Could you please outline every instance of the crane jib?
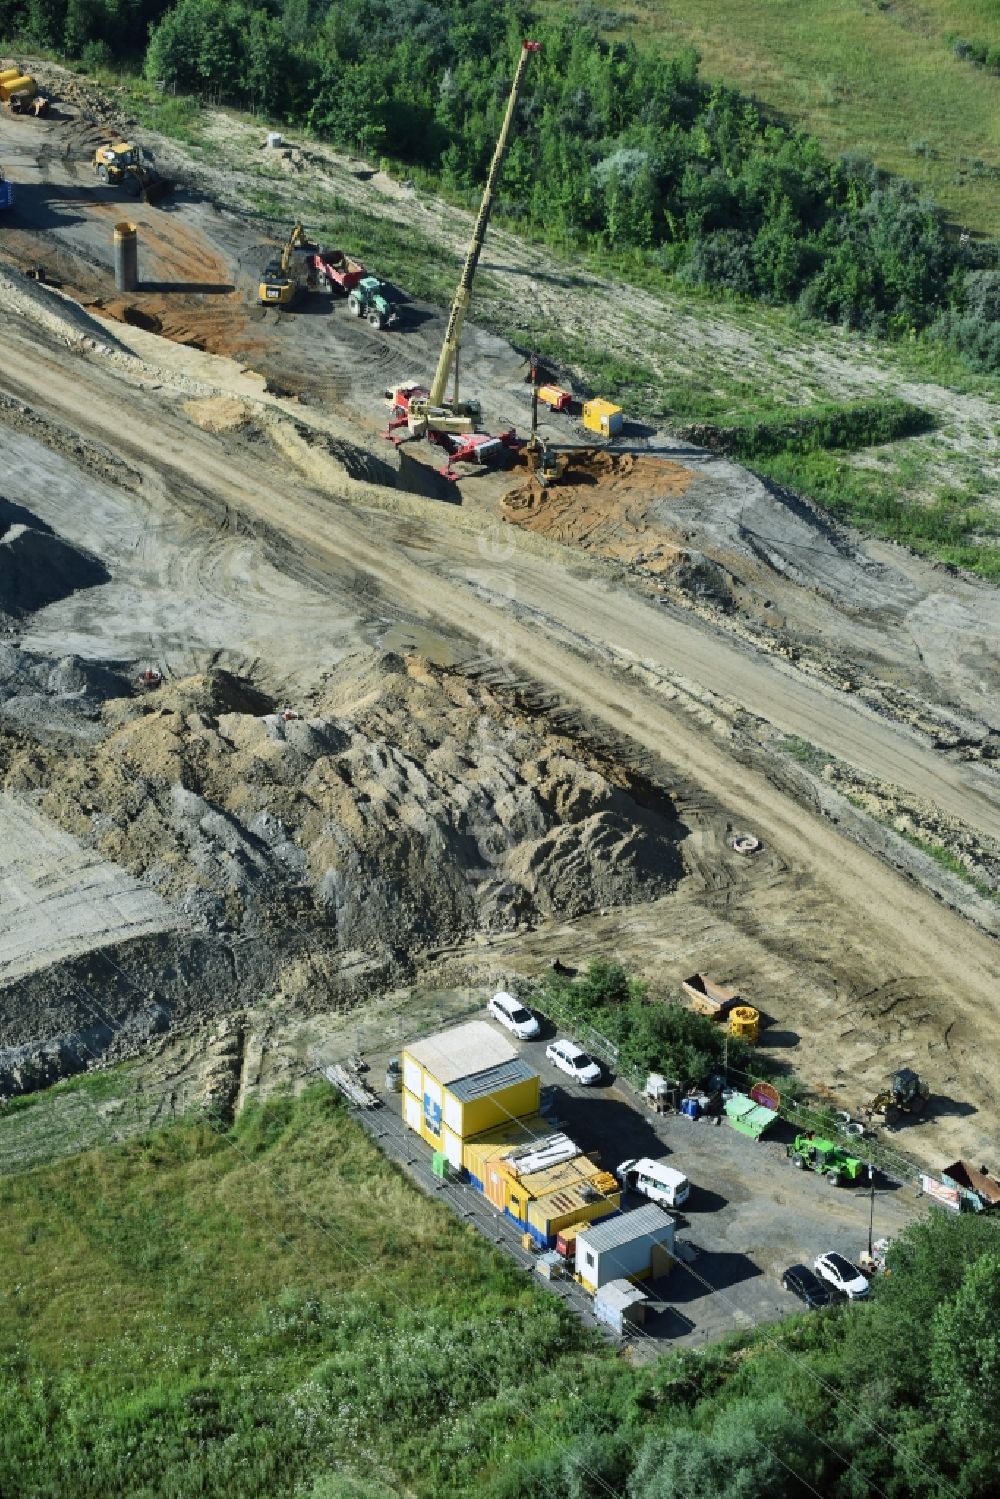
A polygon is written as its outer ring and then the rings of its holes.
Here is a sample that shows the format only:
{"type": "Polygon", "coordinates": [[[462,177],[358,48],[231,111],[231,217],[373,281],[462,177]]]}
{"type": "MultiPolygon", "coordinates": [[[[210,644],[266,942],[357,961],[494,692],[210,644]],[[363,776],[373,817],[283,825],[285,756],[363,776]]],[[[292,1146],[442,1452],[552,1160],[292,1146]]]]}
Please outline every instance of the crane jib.
{"type": "Polygon", "coordinates": [[[441,406],[448,377],[455,363],[462,324],[470,301],[472,284],[485,238],[496,187],[506,153],[514,114],[527,62],[532,53],[541,50],[541,43],[525,40],[515,73],[508,104],[491,164],[479,211],[456,293],[451,307],[445,336],[429,395],[428,406],[441,406]]]}

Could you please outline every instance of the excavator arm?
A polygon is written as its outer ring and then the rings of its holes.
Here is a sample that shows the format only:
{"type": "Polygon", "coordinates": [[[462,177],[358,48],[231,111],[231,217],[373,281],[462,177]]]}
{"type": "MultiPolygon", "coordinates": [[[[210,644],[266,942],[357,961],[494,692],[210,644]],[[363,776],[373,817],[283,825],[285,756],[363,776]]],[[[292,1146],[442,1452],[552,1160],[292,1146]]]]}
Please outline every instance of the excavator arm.
{"type": "Polygon", "coordinates": [[[469,244],[461,276],[450,311],[445,336],[427,402],[429,408],[442,406],[448,378],[456,363],[462,328],[470,302],[472,285],[485,238],[498,182],[508,146],[514,114],[528,61],[532,53],[542,50],[540,42],[524,40],[506,111],[492,160],[473,234],[469,244]]]}
{"type": "Polygon", "coordinates": [[[297,222],[294,226],[288,239],[282,251],[281,260],[281,268],[283,273],[288,273],[291,257],[295,249],[308,242],[301,222],[297,222]]]}

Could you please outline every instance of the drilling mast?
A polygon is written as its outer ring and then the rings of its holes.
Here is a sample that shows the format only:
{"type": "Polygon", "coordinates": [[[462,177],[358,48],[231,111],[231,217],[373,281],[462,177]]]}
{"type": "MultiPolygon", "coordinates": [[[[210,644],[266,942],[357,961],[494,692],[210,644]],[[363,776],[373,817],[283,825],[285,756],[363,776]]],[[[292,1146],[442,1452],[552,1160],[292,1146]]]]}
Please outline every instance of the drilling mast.
{"type": "Polygon", "coordinates": [[[407,401],[399,401],[404,392],[399,392],[396,399],[407,411],[409,429],[413,433],[432,430],[459,434],[472,432],[479,413],[478,402],[459,403],[457,399],[450,404],[445,404],[445,389],[450,375],[457,367],[461,331],[470,302],[472,285],[485,238],[498,182],[509,143],[513,119],[527,64],[531,54],[541,50],[541,43],[524,39],[506,110],[491,163],[480,207],[456,292],[452,304],[434,378],[428,393],[413,394],[407,401]]]}

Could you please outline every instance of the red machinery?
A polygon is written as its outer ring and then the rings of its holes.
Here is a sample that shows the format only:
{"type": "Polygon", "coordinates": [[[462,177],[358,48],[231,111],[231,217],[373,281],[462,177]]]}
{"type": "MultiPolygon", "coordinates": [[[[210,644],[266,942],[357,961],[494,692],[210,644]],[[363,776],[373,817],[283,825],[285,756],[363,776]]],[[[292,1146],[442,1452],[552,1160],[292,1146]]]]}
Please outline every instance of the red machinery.
{"type": "Polygon", "coordinates": [[[312,253],[310,257],[311,266],[318,276],[326,281],[331,291],[338,289],[346,293],[353,289],[367,274],[364,265],[338,249],[329,250],[322,249],[312,253]]]}

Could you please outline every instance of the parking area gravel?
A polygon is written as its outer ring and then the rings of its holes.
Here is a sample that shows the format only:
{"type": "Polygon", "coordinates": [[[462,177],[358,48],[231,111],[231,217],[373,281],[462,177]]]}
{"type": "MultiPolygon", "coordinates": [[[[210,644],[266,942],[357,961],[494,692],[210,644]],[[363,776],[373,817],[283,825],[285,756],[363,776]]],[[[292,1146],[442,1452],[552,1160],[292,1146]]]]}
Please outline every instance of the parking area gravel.
{"type": "MultiPolygon", "coordinates": [[[[636,1357],[655,1357],[670,1347],[697,1347],[802,1310],[801,1303],[781,1287],[781,1273],[795,1262],[811,1265],[819,1253],[835,1250],[855,1262],[868,1242],[870,1217],[875,1238],[894,1236],[926,1210],[915,1191],[876,1178],[874,1200],[867,1186],[834,1188],[824,1178],[792,1169],[785,1154],[794,1131],[781,1120],[765,1138],[756,1142],[706,1117],[694,1122],[682,1114],[655,1115],[624,1082],[606,1081],[590,1088],[575,1083],[546,1059],[545,1046],[555,1033],[544,1028],[539,1040],[512,1043],[541,1076],[545,1111],[591,1156],[612,1172],[622,1160],[643,1155],[666,1160],[688,1176],[693,1190],[677,1220],[677,1241],[689,1261],[680,1260],[669,1275],[648,1284],[651,1301],[644,1332],[632,1340],[636,1357]]],[[[431,1149],[401,1123],[400,1096],[382,1088],[389,1051],[365,1053],[369,1081],[386,1101],[375,1112],[357,1111],[360,1123],[408,1174],[530,1271],[535,1257],[523,1249],[518,1228],[495,1212],[473,1187],[453,1181],[444,1186],[431,1175],[431,1149]]],[[[589,1297],[572,1281],[547,1283],[592,1326],[589,1297]]],[[[637,1208],[645,1199],[629,1194],[623,1205],[637,1208]]]]}

